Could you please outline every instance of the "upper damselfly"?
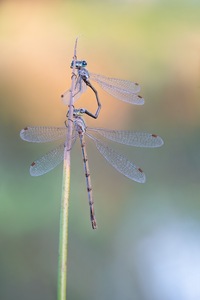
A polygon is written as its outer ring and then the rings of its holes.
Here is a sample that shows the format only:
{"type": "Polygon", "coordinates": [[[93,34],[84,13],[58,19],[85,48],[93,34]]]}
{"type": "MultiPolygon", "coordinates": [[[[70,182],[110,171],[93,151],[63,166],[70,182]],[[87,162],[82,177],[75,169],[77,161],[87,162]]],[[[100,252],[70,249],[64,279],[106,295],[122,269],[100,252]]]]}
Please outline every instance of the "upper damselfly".
{"type": "MultiPolygon", "coordinates": [[[[137,94],[140,92],[140,88],[139,84],[131,81],[114,78],[110,78],[105,76],[89,72],[86,68],[87,64],[86,60],[77,60],[75,63],[75,68],[78,73],[73,75],[77,77],[75,87],[74,98],[74,102],[80,98],[81,94],[85,92],[88,85],[92,89],[95,94],[98,106],[95,115],[85,109],[85,113],[94,118],[98,117],[101,107],[101,103],[97,91],[91,83],[90,80],[92,80],[99,84],[101,87],[103,89],[111,95],[120,100],[131,104],[142,105],[144,104],[144,98],[137,94]]],[[[67,105],[69,104],[70,96],[70,89],[61,95],[63,102],[67,105]]],[[[73,68],[73,60],[70,67],[73,68]]]]}

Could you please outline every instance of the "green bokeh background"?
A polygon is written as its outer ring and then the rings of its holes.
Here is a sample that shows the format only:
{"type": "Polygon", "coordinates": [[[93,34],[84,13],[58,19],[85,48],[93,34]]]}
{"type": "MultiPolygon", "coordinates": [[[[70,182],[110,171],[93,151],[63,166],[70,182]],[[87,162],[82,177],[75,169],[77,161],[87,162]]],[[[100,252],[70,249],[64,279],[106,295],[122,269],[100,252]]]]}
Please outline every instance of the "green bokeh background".
{"type": "MultiPolygon", "coordinates": [[[[69,235],[68,299],[82,299],[189,300],[200,300],[200,201],[199,197],[200,159],[200,2],[195,0],[147,1],[87,1],[0,1],[0,8],[0,144],[0,299],[56,300],[59,218],[62,178],[62,165],[43,177],[33,178],[29,175],[29,164],[53,146],[24,143],[19,137],[19,131],[26,126],[63,126],[67,107],[60,101],[60,94],[70,87],[70,66],[75,38],[79,35],[78,58],[87,60],[88,68],[92,72],[139,82],[142,88],[141,93],[146,102],[144,106],[132,106],[116,100],[98,88],[103,106],[98,120],[86,119],[88,126],[147,131],[159,134],[165,140],[165,146],[157,149],[134,149],[117,145],[111,145],[125,154],[145,171],[148,181],[143,185],[132,182],[115,171],[104,161],[92,143],[87,143],[97,218],[99,229],[93,232],[90,227],[88,203],[79,143],[73,148],[70,207],[69,235]]],[[[96,103],[92,101],[93,95],[89,91],[76,105],[95,111],[96,103]]]]}

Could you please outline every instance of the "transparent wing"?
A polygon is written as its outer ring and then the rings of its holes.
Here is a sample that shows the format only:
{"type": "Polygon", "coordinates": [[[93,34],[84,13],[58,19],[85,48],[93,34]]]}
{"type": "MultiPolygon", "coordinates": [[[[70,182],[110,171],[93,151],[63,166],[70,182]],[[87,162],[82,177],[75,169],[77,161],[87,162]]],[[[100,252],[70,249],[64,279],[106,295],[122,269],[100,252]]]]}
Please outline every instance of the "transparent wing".
{"type": "Polygon", "coordinates": [[[48,142],[60,139],[66,137],[67,129],[66,127],[27,127],[20,131],[20,135],[21,139],[29,142],[42,143],[48,142]]]}
{"type": "Polygon", "coordinates": [[[144,172],[138,167],[127,159],[127,158],[110,148],[101,141],[88,134],[87,134],[94,142],[97,148],[104,158],[118,171],[130,179],[135,181],[139,183],[143,183],[147,180],[146,179],[144,172]]]}
{"type": "Polygon", "coordinates": [[[143,132],[131,131],[123,131],[111,130],[99,128],[87,128],[87,130],[99,133],[101,135],[106,138],[115,142],[131,146],[142,147],[146,147],[150,148],[159,147],[163,145],[164,143],[162,139],[157,135],[143,132]]]}
{"type": "MultiPolygon", "coordinates": [[[[81,78],[82,77],[78,77],[77,82],[76,80],[75,91],[74,98],[74,102],[78,100],[81,96],[83,92],[84,93],[86,91],[87,87],[85,83],[81,78]]],[[[70,93],[71,93],[70,89],[68,90],[61,95],[62,102],[66,105],[69,105],[70,99],[70,93]]]]}
{"type": "Polygon", "coordinates": [[[136,94],[140,91],[140,87],[138,83],[135,83],[130,81],[113,78],[109,78],[102,75],[91,73],[90,74],[90,78],[95,81],[107,92],[113,96],[125,102],[132,103],[130,104],[143,105],[144,103],[144,99],[140,96],[136,94]]]}
{"type": "Polygon", "coordinates": [[[140,92],[140,88],[141,89],[138,83],[131,82],[131,81],[114,78],[110,78],[99,74],[92,73],[90,72],[89,74],[91,79],[99,83],[100,81],[102,85],[108,85],[114,87],[112,88],[116,88],[124,90],[131,93],[136,93],[140,92]]]}
{"type": "Polygon", "coordinates": [[[44,174],[50,171],[55,168],[55,167],[61,163],[64,157],[64,143],[63,143],[56,148],[50,151],[40,158],[32,163],[30,167],[30,172],[31,176],[39,176],[44,174]]]}

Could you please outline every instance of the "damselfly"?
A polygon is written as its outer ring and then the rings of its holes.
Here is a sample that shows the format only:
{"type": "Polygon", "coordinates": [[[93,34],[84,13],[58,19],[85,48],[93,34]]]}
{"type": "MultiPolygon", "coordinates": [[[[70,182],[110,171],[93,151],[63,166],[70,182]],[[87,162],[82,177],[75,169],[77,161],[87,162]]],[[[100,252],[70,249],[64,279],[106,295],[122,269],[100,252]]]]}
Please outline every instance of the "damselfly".
{"type": "MultiPolygon", "coordinates": [[[[75,67],[77,70],[78,75],[74,74],[76,76],[77,76],[75,88],[74,98],[74,102],[79,99],[82,93],[86,91],[87,85],[91,88],[95,94],[97,102],[98,107],[95,114],[93,114],[85,109],[85,113],[94,118],[98,117],[101,107],[101,105],[97,91],[91,83],[90,79],[96,82],[107,92],[120,100],[131,104],[142,105],[144,104],[144,99],[138,94],[140,90],[139,84],[127,80],[123,80],[115,78],[111,78],[101,75],[92,73],[88,71],[85,67],[87,66],[87,62],[83,60],[79,61],[76,61],[75,67]]],[[[69,104],[70,94],[70,90],[68,90],[61,95],[62,99],[65,104],[69,104]]],[[[73,68],[73,60],[70,67],[73,68]]]]}
{"type": "MultiPolygon", "coordinates": [[[[82,152],[88,195],[90,210],[90,217],[93,230],[97,228],[96,220],[94,212],[93,200],[90,174],[85,143],[85,136],[89,137],[94,143],[97,149],[108,162],[118,171],[130,179],[140,183],[144,183],[146,179],[143,171],[131,161],[108,146],[101,140],[102,137],[115,142],[126,145],[131,146],[153,148],[163,146],[163,140],[157,135],[144,132],[117,130],[112,130],[100,128],[93,128],[87,127],[82,115],[86,111],[82,109],[75,109],[73,119],[73,130],[72,145],[74,144],[78,136],[79,136],[82,152]]],[[[55,168],[55,167],[61,163],[64,157],[64,148],[66,144],[67,123],[65,127],[27,127],[20,131],[20,136],[24,141],[39,143],[45,143],[61,139],[63,140],[61,144],[31,164],[30,169],[30,174],[33,176],[39,176],[44,174],[55,168]]]]}

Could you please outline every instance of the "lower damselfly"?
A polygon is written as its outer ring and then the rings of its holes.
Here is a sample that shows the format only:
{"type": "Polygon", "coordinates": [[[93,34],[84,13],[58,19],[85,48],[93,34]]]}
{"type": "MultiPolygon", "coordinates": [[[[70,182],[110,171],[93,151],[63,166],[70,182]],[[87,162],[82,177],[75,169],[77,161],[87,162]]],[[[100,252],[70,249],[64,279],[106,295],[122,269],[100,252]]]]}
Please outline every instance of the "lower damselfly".
{"type": "MultiPolygon", "coordinates": [[[[118,143],[130,146],[152,148],[163,146],[163,140],[158,135],[144,132],[120,130],[114,130],[99,128],[93,128],[87,127],[82,115],[85,113],[85,109],[74,109],[73,120],[68,120],[68,121],[73,121],[73,125],[72,148],[78,136],[79,136],[85,173],[90,210],[90,217],[93,230],[97,228],[97,224],[94,211],[94,205],[89,167],[86,148],[85,136],[91,139],[102,156],[118,171],[130,179],[143,184],[146,180],[145,175],[141,168],[137,166],[123,155],[106,145],[102,138],[102,137],[118,143]]],[[[40,176],[50,171],[60,164],[64,158],[64,149],[66,146],[67,126],[67,122],[65,122],[65,127],[27,127],[20,131],[20,137],[26,141],[36,143],[44,143],[62,139],[62,143],[58,146],[47,153],[43,156],[33,162],[30,167],[30,174],[33,176],[40,176]]],[[[66,150],[71,151],[71,148],[66,150]]]]}

